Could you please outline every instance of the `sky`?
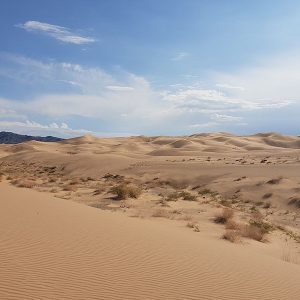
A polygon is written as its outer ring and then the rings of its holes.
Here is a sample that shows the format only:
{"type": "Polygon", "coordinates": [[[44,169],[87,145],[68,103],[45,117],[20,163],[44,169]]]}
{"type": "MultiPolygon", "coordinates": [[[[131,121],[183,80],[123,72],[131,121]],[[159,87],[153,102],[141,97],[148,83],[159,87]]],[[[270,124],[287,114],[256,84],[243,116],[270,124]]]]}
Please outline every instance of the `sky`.
{"type": "Polygon", "coordinates": [[[241,135],[276,131],[284,134],[299,135],[300,125],[300,0],[253,0],[249,1],[231,0],[75,0],[25,0],[0,0],[0,130],[11,131],[23,134],[69,137],[90,134],[102,136],[153,135],[187,135],[205,132],[228,132],[241,135]]]}

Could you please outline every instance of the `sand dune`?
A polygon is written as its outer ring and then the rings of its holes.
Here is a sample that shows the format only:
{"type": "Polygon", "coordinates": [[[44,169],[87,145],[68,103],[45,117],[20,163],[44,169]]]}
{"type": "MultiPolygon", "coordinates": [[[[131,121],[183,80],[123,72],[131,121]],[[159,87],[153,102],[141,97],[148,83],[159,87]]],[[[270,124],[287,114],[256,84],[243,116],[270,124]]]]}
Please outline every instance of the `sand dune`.
{"type": "Polygon", "coordinates": [[[51,197],[34,191],[17,189],[1,183],[0,236],[0,276],[1,280],[0,299],[186,299],[250,299],[297,299],[300,292],[299,280],[300,270],[298,266],[285,263],[279,260],[255,253],[244,246],[236,246],[216,240],[211,240],[200,234],[195,234],[182,227],[158,222],[129,218],[118,213],[110,213],[67,201],[51,197]]]}
{"type": "Polygon", "coordinates": [[[221,299],[299,299],[300,257],[300,211],[299,207],[300,179],[300,156],[299,137],[287,136],[271,133],[248,136],[236,136],[224,133],[215,133],[178,137],[154,137],[100,138],[86,136],[53,143],[29,142],[17,145],[0,145],[1,208],[0,213],[0,299],[221,299]],[[232,216],[223,223],[216,222],[216,216],[229,209],[232,216]],[[225,233],[232,234],[231,243],[224,239],[225,233]]]}

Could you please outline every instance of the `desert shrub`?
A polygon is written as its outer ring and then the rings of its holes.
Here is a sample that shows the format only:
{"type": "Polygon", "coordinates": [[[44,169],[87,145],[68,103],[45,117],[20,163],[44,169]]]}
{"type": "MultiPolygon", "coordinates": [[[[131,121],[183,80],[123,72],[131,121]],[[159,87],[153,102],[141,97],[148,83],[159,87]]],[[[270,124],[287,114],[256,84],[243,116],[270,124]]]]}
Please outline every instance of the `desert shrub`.
{"type": "Polygon", "coordinates": [[[102,193],[102,190],[98,188],[99,189],[95,189],[93,193],[94,196],[99,195],[102,193]]]}
{"type": "Polygon", "coordinates": [[[261,220],[261,221],[254,220],[251,220],[250,219],[249,224],[258,228],[261,229],[262,232],[266,234],[267,233],[271,232],[273,229],[274,231],[274,229],[273,225],[270,224],[261,220]]]}
{"type": "Polygon", "coordinates": [[[296,196],[293,196],[289,198],[288,206],[289,205],[294,205],[300,208],[300,197],[296,196]]]}
{"type": "Polygon", "coordinates": [[[141,194],[141,189],[139,187],[133,186],[128,186],[128,196],[131,198],[138,198],[141,194]]]}
{"type": "Polygon", "coordinates": [[[225,225],[225,228],[231,230],[239,230],[241,229],[241,225],[232,219],[231,219],[227,220],[227,221],[225,225]]]}
{"type": "Polygon", "coordinates": [[[168,195],[167,196],[165,199],[167,201],[176,201],[180,198],[180,194],[178,192],[175,192],[171,193],[168,195]]]}
{"type": "Polygon", "coordinates": [[[221,213],[215,216],[214,221],[216,223],[221,224],[225,224],[227,223],[229,219],[233,218],[234,214],[234,212],[233,210],[228,208],[224,208],[221,213]]]}
{"type": "Polygon", "coordinates": [[[116,194],[116,199],[121,200],[123,200],[129,197],[132,198],[137,198],[139,197],[141,193],[141,189],[138,187],[130,185],[122,184],[121,184],[111,188],[111,192],[114,194],[116,194]]]}
{"type": "Polygon", "coordinates": [[[200,232],[200,228],[199,227],[196,223],[192,222],[188,222],[186,226],[189,228],[193,229],[195,232],[200,232]]]}
{"type": "Polygon", "coordinates": [[[266,202],[265,204],[264,202],[263,208],[267,209],[271,207],[271,203],[270,202],[266,202]]]}
{"type": "Polygon", "coordinates": [[[227,199],[222,198],[220,202],[220,204],[226,207],[230,207],[232,203],[233,202],[231,202],[227,199]]]}
{"type": "Polygon", "coordinates": [[[268,199],[272,197],[273,195],[273,193],[269,192],[270,193],[266,193],[261,197],[264,199],[268,199]]]}
{"type": "Polygon", "coordinates": [[[258,210],[256,208],[256,210],[252,212],[251,216],[251,220],[256,222],[260,222],[263,221],[264,217],[262,213],[258,210]]]}
{"type": "Polygon", "coordinates": [[[267,184],[273,184],[271,185],[278,184],[282,181],[282,179],[284,178],[280,177],[279,178],[275,178],[268,181],[267,180],[267,184]]]}
{"type": "Polygon", "coordinates": [[[169,212],[167,210],[163,209],[157,209],[153,211],[152,216],[153,217],[162,217],[166,218],[169,217],[169,212]]]}
{"type": "Polygon", "coordinates": [[[241,232],[243,237],[249,238],[258,241],[263,241],[264,237],[266,233],[260,228],[254,225],[250,224],[248,225],[244,225],[241,232]]]}
{"type": "Polygon", "coordinates": [[[23,188],[32,188],[36,186],[37,185],[35,181],[29,180],[14,180],[10,183],[13,184],[15,186],[23,188]]]}
{"type": "Polygon", "coordinates": [[[218,194],[218,192],[210,190],[211,189],[206,188],[201,190],[198,192],[198,194],[203,196],[208,195],[213,196],[211,197],[216,197],[218,194]]]}
{"type": "Polygon", "coordinates": [[[76,187],[74,185],[68,184],[63,187],[63,191],[68,191],[72,192],[76,191],[76,187]]]}
{"type": "Polygon", "coordinates": [[[69,184],[72,185],[76,185],[80,183],[80,179],[79,178],[75,178],[71,180],[69,184]]]}
{"type": "Polygon", "coordinates": [[[190,201],[196,201],[197,199],[197,197],[189,192],[187,191],[181,191],[179,194],[179,195],[183,200],[190,201]]]}
{"type": "Polygon", "coordinates": [[[227,229],[223,235],[222,238],[229,241],[233,243],[240,241],[241,235],[239,231],[235,230],[231,230],[227,229]]]}

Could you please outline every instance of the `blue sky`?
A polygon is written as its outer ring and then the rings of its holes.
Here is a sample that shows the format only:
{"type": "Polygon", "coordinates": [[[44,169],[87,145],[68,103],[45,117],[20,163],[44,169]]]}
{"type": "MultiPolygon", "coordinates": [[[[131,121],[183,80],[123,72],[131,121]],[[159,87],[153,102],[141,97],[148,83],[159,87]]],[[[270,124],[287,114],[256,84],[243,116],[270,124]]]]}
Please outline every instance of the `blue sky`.
{"type": "Polygon", "coordinates": [[[287,134],[299,134],[300,86],[300,1],[260,0],[247,1],[231,0],[191,0],[187,1],[125,0],[25,1],[10,0],[0,2],[0,129],[30,134],[46,135],[50,134],[65,137],[82,135],[88,133],[105,136],[142,134],[147,135],[180,135],[201,132],[226,131],[238,134],[249,134],[258,132],[277,131],[287,134]]]}

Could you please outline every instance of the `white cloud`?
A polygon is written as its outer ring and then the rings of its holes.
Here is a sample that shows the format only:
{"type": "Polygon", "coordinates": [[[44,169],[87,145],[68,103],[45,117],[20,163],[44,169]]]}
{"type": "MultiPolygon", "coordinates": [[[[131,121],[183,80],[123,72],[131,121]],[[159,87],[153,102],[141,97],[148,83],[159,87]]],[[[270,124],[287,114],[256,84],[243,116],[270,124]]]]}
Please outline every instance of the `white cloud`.
{"type": "Polygon", "coordinates": [[[134,89],[133,87],[125,86],[106,86],[107,89],[113,91],[133,91],[134,89]]]}
{"type": "Polygon", "coordinates": [[[225,84],[217,83],[216,86],[222,89],[237,90],[243,91],[246,89],[243,87],[239,86],[235,86],[227,84],[225,84]]]}
{"type": "Polygon", "coordinates": [[[173,56],[171,60],[175,61],[179,61],[189,56],[189,53],[185,52],[181,52],[177,53],[174,57],[173,56]]]}
{"type": "Polygon", "coordinates": [[[220,125],[216,122],[208,122],[206,123],[201,123],[193,124],[189,125],[189,128],[194,129],[208,128],[212,128],[217,126],[220,125]]]}
{"type": "Polygon", "coordinates": [[[34,32],[44,34],[56,39],[65,43],[77,44],[78,45],[91,43],[95,42],[95,39],[90,37],[83,36],[76,33],[65,27],[60,26],[36,21],[28,21],[23,24],[17,25],[19,27],[24,29],[29,32],[34,32]]]}
{"type": "Polygon", "coordinates": [[[220,114],[215,114],[211,116],[211,119],[216,121],[219,122],[235,122],[240,121],[244,118],[241,117],[228,115],[220,114]]]}
{"type": "Polygon", "coordinates": [[[230,86],[235,86],[242,87],[244,89],[232,91],[235,97],[240,97],[250,99],[251,101],[263,103],[296,102],[300,103],[300,87],[299,83],[300,73],[300,57],[299,53],[289,53],[280,55],[275,57],[271,57],[259,62],[255,66],[248,67],[229,73],[220,73],[215,75],[215,80],[219,82],[225,82],[230,86]]]}

